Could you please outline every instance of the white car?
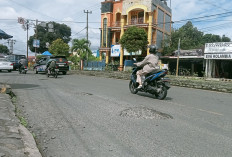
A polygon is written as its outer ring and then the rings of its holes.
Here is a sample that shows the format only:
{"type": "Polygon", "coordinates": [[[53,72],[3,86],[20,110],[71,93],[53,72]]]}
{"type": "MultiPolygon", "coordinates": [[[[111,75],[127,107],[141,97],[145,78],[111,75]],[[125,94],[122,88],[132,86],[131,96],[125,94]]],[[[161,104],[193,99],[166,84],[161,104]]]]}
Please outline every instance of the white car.
{"type": "Polygon", "coordinates": [[[8,70],[6,71],[11,72],[13,69],[13,63],[9,61],[5,58],[0,58],[0,72],[3,70],[8,70]]]}

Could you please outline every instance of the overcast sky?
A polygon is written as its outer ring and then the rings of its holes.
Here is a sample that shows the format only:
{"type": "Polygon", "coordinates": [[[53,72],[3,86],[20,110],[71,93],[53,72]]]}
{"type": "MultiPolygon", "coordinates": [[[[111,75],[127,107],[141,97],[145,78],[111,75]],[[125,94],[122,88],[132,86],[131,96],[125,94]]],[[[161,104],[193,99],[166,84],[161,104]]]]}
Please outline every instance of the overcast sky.
{"type": "MultiPolygon", "coordinates": [[[[17,18],[20,17],[27,19],[43,21],[54,21],[60,23],[64,23],[71,27],[72,31],[72,38],[82,38],[86,37],[86,15],[83,10],[93,11],[89,16],[89,39],[91,42],[91,49],[97,49],[100,44],[100,30],[99,32],[101,17],[100,9],[102,0],[32,0],[0,0],[0,29],[13,36],[13,39],[17,41],[14,46],[14,54],[26,54],[26,31],[22,30],[21,24],[17,24],[17,18]]],[[[201,31],[205,33],[213,33],[222,36],[223,34],[232,39],[232,1],[228,0],[172,0],[167,2],[169,7],[171,5],[173,17],[172,18],[174,28],[179,28],[188,21],[181,21],[179,20],[191,19],[194,25],[201,31]],[[204,17],[210,15],[214,15],[219,14],[218,16],[213,16],[206,18],[197,18],[200,17],[204,17]],[[223,14],[230,11],[231,13],[223,14]]],[[[34,34],[32,26],[29,32],[29,36],[34,34]]],[[[7,40],[0,40],[0,43],[7,45],[7,40]]],[[[33,56],[33,53],[28,54],[33,56]]]]}

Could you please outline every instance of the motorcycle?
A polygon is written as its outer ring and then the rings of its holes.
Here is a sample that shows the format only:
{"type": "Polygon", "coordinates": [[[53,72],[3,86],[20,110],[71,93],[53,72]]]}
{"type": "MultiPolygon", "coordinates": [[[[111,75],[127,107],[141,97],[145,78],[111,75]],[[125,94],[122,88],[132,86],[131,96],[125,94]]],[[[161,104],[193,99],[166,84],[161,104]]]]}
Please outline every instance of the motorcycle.
{"type": "Polygon", "coordinates": [[[149,93],[153,95],[160,100],[162,100],[166,98],[167,94],[167,90],[171,87],[170,84],[170,79],[166,77],[168,70],[166,69],[160,70],[147,74],[144,79],[143,82],[142,88],[138,89],[139,84],[136,82],[136,78],[137,78],[136,72],[142,68],[134,67],[131,75],[131,79],[129,84],[129,88],[132,94],[136,94],[138,91],[143,92],[149,93]]]}
{"type": "Polygon", "coordinates": [[[21,74],[26,74],[28,70],[27,66],[21,66],[18,71],[19,71],[19,74],[23,73],[21,74]]]}
{"type": "Polygon", "coordinates": [[[46,72],[47,70],[47,77],[51,76],[50,75],[54,77],[55,78],[57,78],[59,70],[57,66],[56,68],[53,68],[50,70],[47,69],[46,72]]]}

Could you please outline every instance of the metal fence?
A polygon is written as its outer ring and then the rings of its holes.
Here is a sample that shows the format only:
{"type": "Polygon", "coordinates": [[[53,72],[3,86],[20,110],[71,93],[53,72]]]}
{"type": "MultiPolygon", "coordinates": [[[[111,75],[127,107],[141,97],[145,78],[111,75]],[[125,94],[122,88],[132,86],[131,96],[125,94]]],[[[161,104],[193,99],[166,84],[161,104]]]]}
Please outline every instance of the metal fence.
{"type": "Polygon", "coordinates": [[[86,70],[95,71],[93,70],[98,71],[104,71],[106,66],[104,59],[103,61],[87,61],[89,62],[85,61],[84,62],[83,70],[86,70]]]}

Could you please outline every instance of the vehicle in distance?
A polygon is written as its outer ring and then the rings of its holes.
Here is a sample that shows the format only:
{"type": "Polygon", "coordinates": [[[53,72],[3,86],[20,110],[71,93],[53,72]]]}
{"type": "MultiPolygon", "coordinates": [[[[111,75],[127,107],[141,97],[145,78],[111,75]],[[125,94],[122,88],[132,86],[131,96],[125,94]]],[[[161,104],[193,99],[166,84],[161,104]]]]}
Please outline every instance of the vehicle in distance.
{"type": "Polygon", "coordinates": [[[25,55],[21,55],[13,54],[14,55],[9,55],[6,57],[9,61],[13,63],[13,70],[17,70],[19,67],[19,60],[22,58],[26,58],[26,56],[25,55]]]}
{"type": "Polygon", "coordinates": [[[13,69],[13,63],[11,62],[6,58],[0,58],[0,72],[3,70],[5,70],[9,72],[11,72],[13,69]]]}
{"type": "Polygon", "coordinates": [[[46,72],[46,63],[51,59],[55,59],[56,61],[57,68],[59,69],[59,72],[61,72],[65,75],[66,75],[68,70],[69,70],[69,66],[68,61],[65,56],[45,56],[47,57],[42,57],[36,64],[34,67],[34,68],[36,72],[37,75],[39,71],[40,72],[46,72]]]}

